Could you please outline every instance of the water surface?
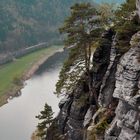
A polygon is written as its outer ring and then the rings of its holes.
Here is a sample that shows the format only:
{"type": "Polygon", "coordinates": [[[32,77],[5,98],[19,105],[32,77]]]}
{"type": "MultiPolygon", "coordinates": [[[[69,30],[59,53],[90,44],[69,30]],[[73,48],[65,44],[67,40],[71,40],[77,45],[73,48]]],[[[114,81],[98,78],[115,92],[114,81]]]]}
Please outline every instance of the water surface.
{"type": "Polygon", "coordinates": [[[0,140],[30,140],[32,132],[34,131],[38,122],[38,120],[34,117],[44,108],[44,104],[47,102],[48,104],[52,106],[52,108],[55,113],[56,116],[59,111],[58,104],[59,100],[53,93],[55,90],[55,85],[58,79],[59,72],[62,66],[62,64],[66,57],[66,53],[58,53],[52,57],[46,61],[46,62],[37,72],[32,78],[26,81],[26,85],[25,86],[21,91],[21,96],[9,101],[9,103],[5,105],[0,108],[0,140]]]}

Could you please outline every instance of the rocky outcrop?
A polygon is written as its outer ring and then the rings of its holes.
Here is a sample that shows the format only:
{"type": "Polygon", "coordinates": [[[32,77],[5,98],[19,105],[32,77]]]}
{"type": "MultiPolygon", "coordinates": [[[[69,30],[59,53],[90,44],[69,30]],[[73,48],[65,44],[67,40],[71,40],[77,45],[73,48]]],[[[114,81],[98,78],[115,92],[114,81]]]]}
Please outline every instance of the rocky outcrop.
{"type": "Polygon", "coordinates": [[[138,12],[139,18],[140,16],[140,0],[136,0],[137,14],[138,12]]]}
{"type": "MultiPolygon", "coordinates": [[[[139,43],[132,43],[132,41],[131,42],[132,48],[122,57],[120,62],[118,65],[116,76],[116,81],[115,90],[113,94],[114,97],[119,99],[119,103],[115,112],[116,114],[116,116],[113,121],[110,128],[106,131],[106,140],[112,139],[127,140],[138,140],[140,139],[140,135],[139,131],[140,127],[139,122],[140,124],[140,90],[139,86],[140,80],[140,64],[139,60],[140,52],[140,48],[139,43]]],[[[134,36],[135,38],[139,36],[139,33],[138,33],[132,37],[133,40],[134,36]]]]}
{"type": "MultiPolygon", "coordinates": [[[[96,105],[94,97],[90,96],[89,90],[88,88],[86,75],[83,75],[79,82],[75,87],[75,88],[70,95],[68,95],[62,99],[59,105],[60,109],[60,112],[57,118],[57,122],[61,133],[65,135],[65,139],[72,140],[81,140],[84,138],[85,134],[85,128],[90,125],[89,124],[93,115],[96,111],[96,105]]],[[[112,38],[114,34],[115,33],[111,30],[107,30],[109,31],[104,32],[101,38],[100,46],[98,48],[95,52],[93,58],[93,68],[91,74],[93,82],[93,86],[96,92],[98,93],[100,88],[101,82],[106,72],[107,68],[109,64],[110,53],[112,41],[112,38]]]]}
{"type": "Polygon", "coordinates": [[[105,107],[106,107],[112,102],[113,98],[113,96],[112,96],[114,91],[115,85],[115,80],[116,82],[115,75],[117,67],[117,63],[118,63],[120,58],[122,54],[118,52],[116,48],[115,47],[117,41],[117,37],[115,35],[114,37],[110,53],[110,57],[109,61],[110,59],[109,63],[110,62],[106,72],[102,81],[102,86],[101,84],[100,92],[99,96],[98,101],[100,105],[100,106],[105,107]]]}
{"type": "Polygon", "coordinates": [[[109,62],[106,68],[106,70],[102,78],[102,80],[100,88],[98,92],[99,96],[98,97],[99,108],[91,117],[90,122],[88,125],[85,140],[103,140],[104,138],[104,133],[103,133],[108,125],[107,120],[109,123],[111,122],[113,117],[114,117],[114,109],[116,106],[118,102],[118,100],[112,97],[114,92],[116,79],[115,78],[115,74],[117,69],[117,65],[119,62],[120,58],[122,55],[118,49],[116,49],[115,45],[116,45],[118,40],[116,35],[114,35],[112,39],[111,45],[110,54],[108,58],[108,62],[109,62]]]}
{"type": "MultiPolygon", "coordinates": [[[[84,74],[79,82],[75,87],[71,94],[67,96],[61,101],[59,105],[60,109],[60,113],[57,118],[57,122],[58,128],[61,132],[60,136],[63,134],[65,140],[140,140],[140,32],[135,33],[132,37],[130,43],[130,49],[127,49],[125,53],[120,51],[116,46],[118,41],[117,34],[110,29],[103,34],[100,40],[99,45],[96,50],[93,57],[93,67],[91,71],[92,85],[93,90],[96,95],[98,99],[98,109],[94,96],[91,96],[86,84],[86,77],[84,74]]],[[[140,10],[140,1],[137,0],[137,6],[140,10]]],[[[46,140],[52,140],[51,138],[46,140]]],[[[135,13],[140,13],[139,11],[135,13]]]]}
{"type": "MultiPolygon", "coordinates": [[[[100,107],[97,111],[94,98],[90,96],[89,91],[86,84],[86,79],[84,75],[76,87],[71,94],[62,99],[59,105],[60,109],[60,112],[57,118],[57,125],[61,136],[63,133],[63,139],[70,140],[104,140],[139,140],[140,138],[140,83],[140,45],[139,41],[140,37],[139,32],[133,36],[130,43],[131,45],[131,49],[123,55],[115,48],[116,36],[114,36],[113,32],[109,31],[102,36],[103,43],[107,42],[108,37],[111,41],[113,36],[113,41],[105,45],[101,44],[94,54],[93,61],[93,67],[92,71],[93,81],[93,87],[98,95],[98,100],[100,107]],[[109,54],[104,57],[104,52],[109,54]],[[112,36],[109,36],[111,34],[112,32],[112,36]]],[[[47,140],[52,140],[51,138],[47,140]]]]}
{"type": "Polygon", "coordinates": [[[98,99],[100,107],[98,110],[95,106],[94,98],[90,96],[86,83],[83,79],[78,84],[73,92],[62,100],[59,105],[60,109],[60,113],[57,118],[57,122],[58,128],[63,135],[63,139],[68,140],[104,140],[102,139],[109,140],[140,140],[140,46],[139,42],[134,41],[136,38],[139,39],[139,32],[133,36],[131,42],[131,49],[127,52],[121,57],[121,54],[117,52],[113,45],[109,52],[110,52],[109,57],[103,59],[101,64],[99,57],[103,51],[104,52],[101,48],[103,49],[104,47],[97,49],[93,59],[94,65],[98,66],[97,69],[93,68],[93,86],[98,94],[99,94],[98,99]]]}

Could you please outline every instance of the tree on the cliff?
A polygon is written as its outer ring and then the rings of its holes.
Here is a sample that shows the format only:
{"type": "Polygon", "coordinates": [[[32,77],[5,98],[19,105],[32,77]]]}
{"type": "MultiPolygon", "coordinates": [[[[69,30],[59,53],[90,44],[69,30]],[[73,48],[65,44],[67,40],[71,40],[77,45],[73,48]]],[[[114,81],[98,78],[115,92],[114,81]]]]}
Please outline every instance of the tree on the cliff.
{"type": "Polygon", "coordinates": [[[99,14],[100,12],[101,20],[102,24],[105,26],[111,26],[109,25],[113,24],[114,16],[115,11],[117,6],[116,5],[115,3],[101,3],[98,8],[99,14]]]}
{"type": "Polygon", "coordinates": [[[114,28],[117,34],[116,33],[118,41],[117,42],[116,47],[123,53],[127,51],[130,47],[130,42],[132,35],[133,35],[140,30],[139,20],[138,16],[135,11],[136,9],[135,1],[133,0],[126,0],[126,2],[124,3],[116,10],[115,15],[115,24],[114,28]]]}
{"type": "Polygon", "coordinates": [[[116,17],[115,17],[117,21],[122,21],[122,22],[128,18],[128,16],[129,18],[132,13],[133,12],[137,9],[136,8],[135,0],[126,0],[126,2],[122,4],[121,5],[116,11],[115,13],[116,17]]]}
{"type": "Polygon", "coordinates": [[[95,9],[96,8],[88,3],[83,3],[81,4],[75,4],[75,5],[71,7],[71,14],[69,18],[65,21],[64,25],[60,30],[61,33],[65,33],[67,36],[65,40],[65,46],[69,48],[69,47],[72,48],[68,59],[64,65],[60,73],[59,80],[56,86],[56,89],[57,93],[64,93],[66,92],[70,94],[77,83],[80,79],[80,78],[83,73],[87,75],[88,78],[87,83],[89,87],[89,91],[91,91],[92,87],[91,83],[91,77],[90,73],[91,65],[92,47],[92,43],[100,36],[101,26],[100,17],[98,11],[95,9]]]}
{"type": "Polygon", "coordinates": [[[35,117],[37,118],[42,122],[38,123],[37,128],[38,130],[37,133],[38,131],[37,135],[43,140],[45,140],[47,133],[47,128],[49,128],[53,120],[53,116],[54,112],[53,114],[52,110],[51,106],[50,106],[46,103],[44,107],[44,110],[40,112],[41,113],[37,116],[35,117]]]}

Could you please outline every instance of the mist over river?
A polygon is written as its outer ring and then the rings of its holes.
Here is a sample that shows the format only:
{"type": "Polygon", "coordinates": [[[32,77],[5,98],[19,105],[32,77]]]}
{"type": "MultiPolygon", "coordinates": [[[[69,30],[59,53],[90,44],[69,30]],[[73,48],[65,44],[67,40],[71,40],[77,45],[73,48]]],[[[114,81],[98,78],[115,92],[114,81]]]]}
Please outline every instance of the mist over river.
{"type": "Polygon", "coordinates": [[[55,117],[58,113],[59,112],[58,103],[60,99],[58,99],[53,93],[55,90],[55,85],[58,79],[58,76],[64,60],[68,54],[63,52],[59,52],[49,58],[40,68],[34,75],[33,77],[25,82],[25,86],[21,91],[21,96],[20,96],[9,101],[9,103],[5,105],[0,108],[0,134],[1,140],[30,140],[32,134],[35,129],[38,122],[38,119],[35,118],[36,114],[37,116],[41,110],[43,110],[44,106],[46,102],[50,105],[55,113],[55,117]]]}

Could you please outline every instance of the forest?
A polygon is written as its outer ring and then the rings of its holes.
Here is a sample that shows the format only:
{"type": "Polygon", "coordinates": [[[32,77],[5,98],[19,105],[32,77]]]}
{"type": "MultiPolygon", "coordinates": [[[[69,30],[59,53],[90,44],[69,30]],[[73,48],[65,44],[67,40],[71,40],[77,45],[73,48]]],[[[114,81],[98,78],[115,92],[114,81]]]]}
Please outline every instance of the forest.
{"type": "MultiPolygon", "coordinates": [[[[0,53],[7,53],[12,52],[19,49],[29,47],[27,46],[35,45],[42,42],[46,42],[51,43],[52,41],[54,45],[55,42],[60,42],[60,36],[58,30],[58,29],[61,25],[70,12],[68,9],[69,9],[71,5],[76,1],[74,0],[50,0],[52,1],[46,0],[1,0],[0,9],[0,53]]],[[[87,0],[77,0],[77,2],[82,2],[86,1],[87,3],[87,0]]]]}

